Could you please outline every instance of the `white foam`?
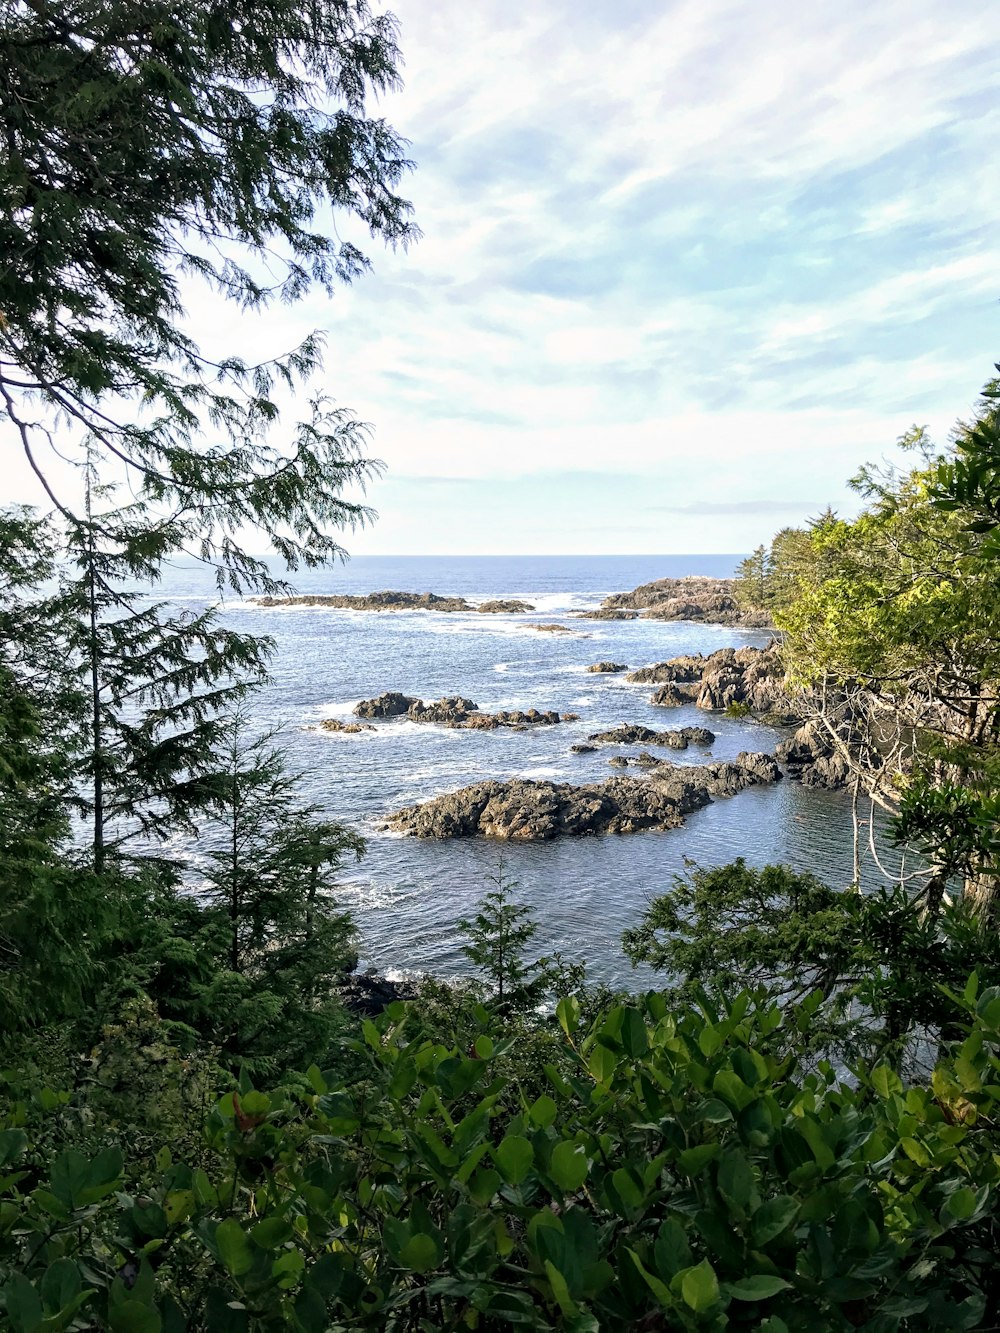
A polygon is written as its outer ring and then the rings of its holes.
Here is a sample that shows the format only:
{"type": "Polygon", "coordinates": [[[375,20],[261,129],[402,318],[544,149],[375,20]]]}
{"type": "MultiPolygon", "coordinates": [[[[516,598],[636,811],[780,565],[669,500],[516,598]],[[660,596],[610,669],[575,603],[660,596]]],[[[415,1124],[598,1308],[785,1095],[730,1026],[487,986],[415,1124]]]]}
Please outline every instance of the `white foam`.
{"type": "Polygon", "coordinates": [[[541,765],[536,767],[522,770],[521,776],[525,778],[537,778],[544,779],[564,777],[567,771],[563,768],[547,765],[541,765]]]}

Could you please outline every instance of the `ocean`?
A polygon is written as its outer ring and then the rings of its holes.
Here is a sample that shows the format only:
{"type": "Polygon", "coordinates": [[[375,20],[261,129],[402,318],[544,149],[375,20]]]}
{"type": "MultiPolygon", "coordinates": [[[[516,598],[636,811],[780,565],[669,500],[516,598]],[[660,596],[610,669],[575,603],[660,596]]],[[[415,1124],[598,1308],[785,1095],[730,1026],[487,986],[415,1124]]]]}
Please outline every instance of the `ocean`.
{"type": "MultiPolygon", "coordinates": [[[[769,633],[693,622],[577,621],[570,614],[651,579],[688,574],[733,575],[739,555],[528,557],[359,557],[332,569],[297,573],[291,580],[299,593],[365,593],[387,589],[464,596],[472,602],[516,596],[537,608],[531,615],[341,611],[322,608],[265,608],[231,596],[220,604],[221,620],[239,631],[271,635],[277,643],[272,682],[251,700],[252,714],[260,726],[279,727],[291,766],[302,773],[302,797],[365,834],[369,848],[361,864],[344,867],[339,897],[361,928],[363,966],[394,976],[469,973],[458,925],[500,874],[514,885],[514,897],[531,908],[538,922],[537,951],[586,960],[589,979],[624,986],[649,986],[653,974],[633,970],[619,947],[622,933],[692,860],[707,867],[743,856],[752,866],[781,861],[841,886],[851,880],[851,822],[848,799],[786,781],[715,802],[689,816],[683,829],[523,844],[482,840],[421,841],[380,829],[388,812],[485,778],[534,777],[579,784],[610,777],[609,758],[639,747],[608,747],[580,756],[569,749],[592,733],[629,721],[660,729],[702,724],[718,733],[710,757],[728,759],[742,750],[770,751],[788,732],[755,721],[704,713],[692,706],[666,710],[649,705],[650,686],[630,685],[619,675],[587,674],[586,666],[608,658],[634,668],[686,653],[709,653],[726,645],[767,644],[769,633]],[[355,703],[393,689],[427,700],[458,693],[486,711],[537,708],[579,713],[579,721],[515,732],[451,730],[398,718],[379,723],[375,732],[336,734],[314,730],[323,718],[350,720],[355,703]],[[572,634],[545,634],[527,627],[536,622],[566,624],[572,634]]],[[[190,607],[217,600],[210,575],[201,567],[177,565],[167,570],[156,596],[190,607]]],[[[704,762],[704,751],[667,752],[678,763],[704,762]]]]}

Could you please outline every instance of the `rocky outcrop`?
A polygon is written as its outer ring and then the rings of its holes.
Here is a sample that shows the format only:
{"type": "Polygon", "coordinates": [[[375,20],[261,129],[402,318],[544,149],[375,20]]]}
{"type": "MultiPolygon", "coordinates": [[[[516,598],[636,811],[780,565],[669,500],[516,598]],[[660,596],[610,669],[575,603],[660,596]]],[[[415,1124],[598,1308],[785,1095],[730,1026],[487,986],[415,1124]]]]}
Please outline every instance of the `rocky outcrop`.
{"type": "Polygon", "coordinates": [[[794,712],[794,702],[785,689],[783,668],[776,642],[765,647],[724,648],[707,656],[687,655],[642,668],[629,674],[625,679],[632,683],[656,683],[660,685],[649,701],[656,706],[673,707],[692,703],[707,711],[721,711],[735,705],[783,719],[794,712]]]}
{"type": "MultiPolygon", "coordinates": [[[[475,730],[491,730],[501,727],[524,729],[533,725],[552,725],[561,722],[560,714],[553,710],[543,711],[533,708],[526,710],[506,710],[491,714],[480,711],[476,702],[461,696],[447,696],[435,701],[427,702],[396,692],[388,692],[376,698],[359,702],[353,710],[356,716],[367,718],[384,718],[405,716],[411,721],[421,723],[434,723],[448,727],[475,730]]],[[[332,730],[344,730],[343,725],[339,725],[332,730]]]]}
{"type": "Polygon", "coordinates": [[[386,590],[365,595],[330,594],[300,595],[284,597],[263,596],[249,599],[257,605],[266,608],[291,607],[322,607],[326,608],[377,611],[423,610],[441,612],[468,612],[477,609],[461,597],[440,596],[432,593],[415,593],[386,590]]]}
{"type": "Polygon", "coordinates": [[[348,723],[332,718],[322,720],[317,729],[332,733],[339,733],[354,734],[375,731],[376,729],[372,724],[359,722],[353,723],[348,723]]]}
{"type": "Polygon", "coordinates": [[[638,619],[640,615],[638,611],[619,608],[601,607],[572,613],[574,618],[601,621],[628,621],[638,619]]]}
{"type": "Polygon", "coordinates": [[[610,595],[602,604],[602,610],[642,610],[645,618],[667,620],[693,620],[752,628],[770,628],[771,621],[765,612],[741,610],[735,596],[735,581],[731,579],[716,579],[704,576],[687,576],[682,578],[665,578],[641,585],[630,592],[610,595]]]}
{"type": "Polygon", "coordinates": [[[682,824],[685,815],[702,807],[716,797],[733,795],[751,785],[778,780],[782,773],[769,755],[741,754],[734,762],[685,767],[660,763],[644,778],[624,776],[582,786],[524,779],[481,782],[421,804],[409,806],[390,815],[385,827],[419,837],[441,839],[479,836],[505,840],[549,840],[556,837],[675,828],[682,824]]]}
{"type": "Polygon", "coordinates": [[[609,661],[603,661],[595,664],[589,665],[586,669],[588,673],[595,673],[606,674],[623,672],[628,670],[627,664],[616,663],[609,661]]]}
{"type": "Polygon", "coordinates": [[[567,634],[576,633],[572,628],[558,623],[531,623],[527,627],[541,632],[567,634]]]}
{"type": "Polygon", "coordinates": [[[849,768],[846,759],[834,749],[825,730],[818,719],[810,719],[801,726],[791,738],[778,744],[776,748],[776,757],[786,768],[790,778],[808,786],[834,790],[845,787],[849,774],[849,768]]]}
{"type": "Polygon", "coordinates": [[[416,989],[409,982],[390,980],[371,969],[365,973],[353,973],[338,989],[342,1002],[348,1011],[358,1016],[373,1017],[379,1014],[390,1004],[398,1000],[412,1000],[416,995],[416,989]]]}
{"type": "Polygon", "coordinates": [[[636,744],[659,745],[681,750],[686,749],[690,743],[702,746],[710,746],[716,738],[714,733],[706,728],[694,726],[660,732],[651,729],[639,724],[621,724],[619,727],[590,735],[588,741],[602,744],[636,744]]]}
{"type": "Polygon", "coordinates": [[[570,752],[579,754],[594,753],[599,748],[595,745],[587,743],[577,743],[570,746],[570,752]]]}
{"type": "Polygon", "coordinates": [[[510,600],[496,599],[481,603],[476,609],[479,613],[488,614],[518,614],[536,611],[534,606],[525,602],[511,599],[510,600]]]}
{"type": "Polygon", "coordinates": [[[396,691],[388,691],[376,698],[360,701],[352,710],[355,716],[370,719],[379,719],[404,715],[412,705],[421,701],[396,691]]]}

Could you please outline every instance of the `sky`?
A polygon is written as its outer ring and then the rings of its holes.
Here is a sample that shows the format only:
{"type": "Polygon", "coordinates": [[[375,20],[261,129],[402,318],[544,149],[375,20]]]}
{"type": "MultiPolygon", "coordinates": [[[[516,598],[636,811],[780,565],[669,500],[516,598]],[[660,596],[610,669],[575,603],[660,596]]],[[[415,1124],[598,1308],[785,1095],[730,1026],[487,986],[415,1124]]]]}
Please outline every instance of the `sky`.
{"type": "Polygon", "coordinates": [[[374,426],[373,451],[387,466],[366,497],[380,518],[345,542],[355,554],[744,552],[829,505],[849,516],[858,504],[844,483],[862,462],[886,455],[911,423],[927,424],[942,443],[956,417],[967,415],[1000,352],[1000,33],[982,0],[663,0],[541,0],[523,7],[504,0],[396,0],[406,85],[378,108],[408,140],[417,169],[405,184],[424,237],[404,253],[372,248],[373,272],[331,298],[317,294],[256,324],[193,302],[192,324],[237,351],[273,351],[318,326],[329,338],[322,388],[374,426]]]}

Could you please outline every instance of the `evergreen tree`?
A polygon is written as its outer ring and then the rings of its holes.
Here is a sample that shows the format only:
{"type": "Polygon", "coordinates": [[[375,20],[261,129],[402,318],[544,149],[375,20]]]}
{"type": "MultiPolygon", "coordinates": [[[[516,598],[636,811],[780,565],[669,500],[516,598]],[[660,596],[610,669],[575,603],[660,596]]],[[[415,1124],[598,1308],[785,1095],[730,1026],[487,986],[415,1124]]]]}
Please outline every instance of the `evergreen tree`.
{"type": "Polygon", "coordinates": [[[495,874],[488,877],[494,887],[485,894],[474,917],[460,919],[457,924],[468,940],[461,950],[476,966],[492,992],[491,1005],[501,1017],[508,1018],[531,1011],[543,1000],[562,971],[558,960],[548,956],[529,959],[526,952],[538,929],[530,908],[512,901],[513,884],[506,878],[502,863],[495,874]]]}
{"type": "Polygon", "coordinates": [[[58,420],[60,453],[81,459],[87,449],[126,475],[137,497],[158,507],[155,550],[194,549],[237,583],[270,581],[266,564],[243,551],[234,535],[242,525],[262,528],[275,552],[292,565],[326,560],[340,551],[336,531],[366,517],[364,507],[344,497],[344,487],[368,476],[364,429],[347,413],[316,405],[285,447],[270,439],[279,413],[271,390],[311,375],[320,365],[320,340],[312,336],[287,355],[254,365],[205,352],[182,326],[183,299],[196,281],[245,310],[300,298],[316,284],[325,292],[363,272],[370,262],[354,241],[341,239],[324,215],[331,208],[392,245],[415,235],[408,203],[395,191],[408,165],[397,134],[368,111],[368,99],[399,82],[395,19],[371,13],[366,0],[277,0],[224,6],[200,0],[179,7],[157,0],[11,1],[0,13],[0,121],[5,149],[0,165],[0,400],[50,501],[67,510],[47,478],[45,450],[58,420]]]}
{"type": "Polygon", "coordinates": [[[356,931],[349,915],[337,907],[334,886],[347,857],[361,859],[365,840],[344,825],[321,818],[318,808],[302,804],[296,795],[298,776],[288,771],[273,734],[254,735],[245,714],[238,710],[227,726],[215,821],[205,831],[190,869],[192,898],[177,907],[185,926],[174,934],[195,936],[194,949],[173,954],[183,967],[165,966],[151,989],[164,1010],[213,1038],[229,1058],[250,1063],[279,1061],[282,1067],[293,1066],[297,1054],[308,1063],[322,1055],[339,1017],[336,987],[356,965],[356,931]]]}

